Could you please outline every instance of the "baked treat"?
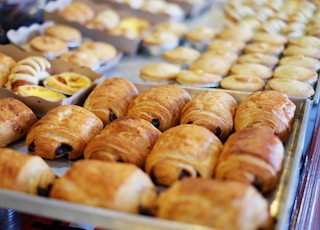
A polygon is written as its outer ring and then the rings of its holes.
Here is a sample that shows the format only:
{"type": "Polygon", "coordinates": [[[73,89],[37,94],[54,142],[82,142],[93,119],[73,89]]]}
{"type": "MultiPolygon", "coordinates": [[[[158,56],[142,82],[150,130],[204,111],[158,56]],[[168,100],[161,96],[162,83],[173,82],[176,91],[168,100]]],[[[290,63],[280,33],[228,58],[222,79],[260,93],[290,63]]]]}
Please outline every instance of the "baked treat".
{"type": "Polygon", "coordinates": [[[215,134],[219,138],[224,141],[233,130],[233,121],[235,114],[236,109],[238,105],[236,100],[229,94],[225,92],[221,91],[207,91],[201,93],[193,98],[184,107],[181,114],[180,124],[193,124],[202,126],[206,128],[215,134]]]}
{"type": "Polygon", "coordinates": [[[178,65],[162,62],[157,62],[155,63],[147,64],[140,69],[140,77],[145,80],[149,81],[158,82],[166,82],[175,81],[176,78],[181,69],[181,67],[177,66],[178,65]]]}
{"type": "Polygon", "coordinates": [[[68,25],[62,24],[54,24],[50,26],[49,25],[46,29],[45,27],[44,33],[45,35],[50,36],[57,37],[64,41],[67,45],[68,46],[73,46],[78,45],[81,43],[82,39],[82,35],[80,31],[76,28],[68,25]]]}
{"type": "Polygon", "coordinates": [[[234,120],[234,128],[236,132],[244,128],[251,127],[267,127],[271,128],[278,137],[284,142],[287,140],[291,132],[295,116],[296,106],[289,98],[286,94],[273,90],[268,90],[264,91],[258,91],[253,93],[243,100],[239,105],[236,112],[234,120]]]}
{"type": "Polygon", "coordinates": [[[238,75],[253,76],[258,77],[264,80],[267,80],[271,78],[273,74],[273,70],[268,67],[264,65],[256,63],[237,63],[232,66],[230,70],[230,74],[234,75],[238,75]]]}
{"type": "Polygon", "coordinates": [[[4,147],[24,137],[28,131],[31,126],[37,121],[37,117],[35,113],[26,105],[22,102],[16,99],[12,98],[0,98],[0,105],[1,108],[0,113],[0,147],[4,147]]]}
{"type": "Polygon", "coordinates": [[[231,66],[230,62],[217,56],[204,56],[206,57],[201,57],[193,62],[189,67],[188,69],[191,70],[201,70],[208,73],[219,75],[223,77],[228,73],[231,67],[231,66]]]}
{"type": "Polygon", "coordinates": [[[51,185],[53,184],[56,178],[55,174],[45,161],[39,156],[33,156],[26,154],[21,153],[15,150],[8,148],[0,148],[0,171],[1,177],[0,184],[0,188],[6,189],[29,194],[34,195],[39,195],[43,196],[47,195],[51,185]]]}
{"type": "Polygon", "coordinates": [[[271,78],[267,83],[266,88],[271,90],[275,90],[283,93],[289,96],[289,97],[306,99],[311,98],[314,94],[315,92],[313,88],[310,84],[300,81],[294,79],[284,78],[271,78]]]}
{"type": "Polygon", "coordinates": [[[127,117],[122,117],[106,125],[102,131],[92,139],[88,143],[84,151],[84,155],[85,159],[95,159],[104,161],[123,162],[134,164],[141,168],[144,168],[145,161],[153,146],[156,141],[161,134],[159,130],[146,120],[138,117],[127,117]]]}
{"type": "Polygon", "coordinates": [[[111,44],[106,42],[96,41],[84,41],[78,48],[78,50],[83,51],[87,51],[91,52],[98,58],[100,62],[106,62],[110,61],[116,57],[118,53],[116,48],[111,44]]]}
{"type": "Polygon", "coordinates": [[[258,30],[260,32],[264,32],[272,34],[281,34],[281,30],[286,27],[287,23],[286,20],[279,17],[274,17],[267,20],[267,21],[262,24],[258,30]]]}
{"type": "Polygon", "coordinates": [[[65,19],[66,20],[79,23],[80,24],[84,25],[93,19],[95,12],[87,4],[80,2],[72,2],[59,12],[59,15],[65,19]]]}
{"type": "Polygon", "coordinates": [[[222,149],[222,142],[214,134],[204,127],[192,124],[182,124],[171,128],[162,133],[158,138],[147,158],[145,168],[146,173],[150,175],[154,183],[161,185],[168,186],[172,185],[174,182],[187,177],[197,178],[195,177],[211,178],[213,175],[219,155],[222,149]]]}
{"type": "Polygon", "coordinates": [[[51,75],[53,71],[51,64],[45,57],[39,56],[29,56],[25,58],[18,61],[13,67],[9,76],[8,75],[8,80],[5,86],[6,88],[16,92],[19,86],[24,85],[37,85],[44,79],[51,75]]]}
{"type": "Polygon", "coordinates": [[[74,94],[80,90],[88,88],[92,83],[91,79],[85,75],[74,72],[60,72],[62,73],[56,74],[46,78],[44,81],[44,85],[49,88],[56,91],[69,95],[73,95],[74,94]]]}
{"type": "Polygon", "coordinates": [[[164,1],[150,0],[146,1],[144,1],[140,9],[156,14],[158,14],[168,16],[169,19],[175,21],[179,21],[183,19],[185,15],[183,14],[185,14],[182,8],[178,4],[164,1]]]}
{"type": "Polygon", "coordinates": [[[270,43],[262,42],[254,42],[246,45],[247,46],[243,49],[244,53],[261,53],[273,55],[278,56],[284,51],[285,47],[284,45],[275,45],[270,43]]]}
{"type": "Polygon", "coordinates": [[[49,58],[55,58],[69,51],[69,49],[66,43],[61,39],[60,38],[46,35],[39,35],[32,38],[29,42],[30,48],[35,51],[40,53],[46,57],[49,58]]]}
{"type": "Polygon", "coordinates": [[[303,47],[304,46],[293,45],[289,44],[282,53],[283,56],[289,56],[302,55],[313,58],[320,59],[320,52],[319,48],[315,48],[311,46],[303,47]]]}
{"type": "Polygon", "coordinates": [[[31,127],[27,133],[25,143],[29,153],[31,154],[40,156],[46,159],[54,159],[59,158],[65,155],[68,155],[68,159],[73,160],[81,157],[84,149],[88,142],[103,129],[103,123],[95,114],[77,105],[60,105],[50,110],[31,127]]]}
{"type": "Polygon", "coordinates": [[[222,59],[226,61],[231,64],[235,64],[233,63],[238,59],[239,55],[237,52],[231,51],[226,51],[222,49],[212,49],[201,53],[201,54],[200,58],[215,57],[222,59]]]}
{"type": "Polygon", "coordinates": [[[116,2],[120,3],[126,6],[128,6],[134,9],[138,9],[141,8],[145,0],[116,0],[116,2]]]}
{"type": "Polygon", "coordinates": [[[251,92],[260,91],[258,90],[263,90],[263,89],[265,85],[265,81],[259,77],[253,75],[237,74],[231,74],[226,76],[220,81],[220,85],[223,89],[240,91],[251,92]]]}
{"type": "Polygon", "coordinates": [[[260,191],[263,193],[273,190],[278,184],[283,167],[284,157],[285,152],[283,142],[274,134],[273,130],[268,127],[252,127],[239,130],[229,136],[227,140],[224,144],[223,149],[218,161],[215,173],[215,178],[223,180],[233,180],[255,186],[260,191]]]}
{"type": "Polygon", "coordinates": [[[164,21],[162,22],[161,22],[156,25],[155,26],[155,31],[165,31],[173,33],[180,38],[182,38],[189,30],[187,26],[184,23],[176,21],[164,21]]]}
{"type": "Polygon", "coordinates": [[[166,61],[174,64],[183,65],[188,65],[200,57],[201,53],[197,50],[190,47],[182,46],[178,46],[178,47],[164,51],[162,54],[162,58],[166,61]]]}
{"type": "Polygon", "coordinates": [[[185,33],[184,38],[185,41],[187,46],[190,46],[197,49],[201,51],[206,50],[209,43],[215,38],[218,33],[218,31],[210,27],[206,26],[199,26],[197,27],[192,29],[185,33]]]}
{"type": "Polygon", "coordinates": [[[176,85],[158,85],[150,88],[140,93],[130,104],[128,108],[127,116],[134,116],[139,117],[145,119],[150,122],[161,131],[164,131],[178,124],[180,119],[180,115],[181,111],[184,106],[191,98],[190,94],[184,89],[176,85]]]}
{"type": "Polygon", "coordinates": [[[239,53],[243,50],[246,45],[246,43],[240,40],[232,39],[223,39],[215,38],[209,43],[208,48],[209,52],[211,50],[218,50],[226,52],[232,52],[239,53]]]}
{"type": "Polygon", "coordinates": [[[310,47],[319,48],[320,46],[320,38],[313,36],[308,35],[304,35],[304,36],[289,39],[288,43],[289,45],[293,45],[303,47],[310,47]]]}
{"type": "Polygon", "coordinates": [[[200,69],[196,70],[182,70],[177,74],[176,81],[178,83],[184,85],[196,86],[201,87],[217,87],[222,79],[223,78],[219,75],[208,73],[200,69]]]}
{"type": "Polygon", "coordinates": [[[302,55],[297,55],[293,56],[285,56],[279,59],[279,65],[290,65],[307,67],[308,68],[315,71],[319,71],[320,69],[320,62],[319,60],[315,58],[309,57],[302,55]]]}
{"type": "Polygon", "coordinates": [[[10,75],[11,71],[11,69],[15,66],[16,62],[12,57],[7,55],[8,54],[0,53],[0,87],[4,86],[7,83],[9,75],[10,75]]]}
{"type": "Polygon", "coordinates": [[[239,25],[237,25],[230,27],[226,27],[221,30],[217,35],[217,38],[229,40],[231,39],[235,39],[243,42],[247,42],[250,41],[254,34],[253,30],[247,27],[239,25]]]}
{"type": "Polygon", "coordinates": [[[117,11],[116,11],[112,9],[104,9],[104,10],[97,12],[92,19],[86,25],[88,28],[100,30],[105,31],[107,31],[116,27],[119,23],[121,19],[120,16],[117,11]]]}
{"type": "Polygon", "coordinates": [[[261,32],[262,31],[255,33],[251,39],[251,42],[258,42],[269,43],[275,45],[286,45],[288,41],[288,39],[285,35],[273,33],[261,32]]]}
{"type": "Polygon", "coordinates": [[[269,54],[261,53],[246,53],[248,54],[244,54],[240,55],[236,61],[236,62],[241,64],[244,63],[254,63],[261,64],[271,69],[274,69],[277,65],[279,62],[279,58],[275,56],[269,54]]]}
{"type": "Polygon", "coordinates": [[[95,69],[100,66],[100,61],[98,57],[90,51],[85,50],[80,50],[76,49],[78,50],[73,50],[65,53],[59,56],[58,59],[62,60],[76,67],[86,67],[91,69],[95,69]]]}
{"type": "Polygon", "coordinates": [[[19,86],[16,93],[21,96],[24,97],[34,96],[42,98],[48,101],[55,102],[61,101],[67,98],[67,96],[66,95],[49,89],[43,86],[37,85],[21,85],[23,86],[19,86]]]}
{"type": "Polygon", "coordinates": [[[126,116],[128,107],[132,100],[138,95],[138,91],[134,84],[128,80],[124,78],[116,77],[111,77],[104,80],[93,89],[85,100],[83,106],[86,109],[92,112],[103,121],[104,125],[108,124],[116,119],[126,116]]]}
{"type": "Polygon", "coordinates": [[[156,190],[154,185],[150,179],[141,169],[134,165],[130,164],[110,162],[105,162],[97,160],[79,160],[72,165],[67,171],[66,173],[56,180],[52,187],[50,194],[50,198],[64,200],[70,202],[93,206],[131,213],[139,213],[140,209],[146,209],[151,206],[156,196],[156,190]]]}
{"type": "Polygon", "coordinates": [[[235,229],[239,230],[256,229],[272,229],[272,219],[269,214],[269,208],[268,201],[255,189],[251,186],[234,181],[223,181],[215,179],[197,178],[188,178],[177,182],[158,196],[155,203],[155,216],[161,219],[165,219],[192,224],[201,225],[215,229],[235,229]]]}
{"type": "Polygon", "coordinates": [[[157,55],[161,55],[164,51],[168,50],[173,49],[179,46],[179,37],[174,34],[170,32],[165,31],[161,30],[163,31],[155,31],[150,33],[146,35],[142,38],[142,46],[144,50],[150,54],[157,56],[157,55]]]}
{"type": "Polygon", "coordinates": [[[317,82],[318,78],[318,73],[315,71],[302,66],[284,65],[280,65],[275,68],[273,74],[273,78],[286,78],[298,80],[309,84],[313,84],[317,82]]]}

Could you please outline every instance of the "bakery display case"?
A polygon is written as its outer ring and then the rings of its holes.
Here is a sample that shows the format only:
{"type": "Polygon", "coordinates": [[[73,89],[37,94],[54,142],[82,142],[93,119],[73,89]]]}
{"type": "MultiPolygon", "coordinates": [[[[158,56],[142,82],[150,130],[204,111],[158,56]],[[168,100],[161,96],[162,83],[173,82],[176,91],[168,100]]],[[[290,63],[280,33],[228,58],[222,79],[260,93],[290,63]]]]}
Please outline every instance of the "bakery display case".
{"type": "MultiPolygon", "coordinates": [[[[100,1],[78,0],[94,9],[88,22],[70,20],[60,14],[63,8],[71,5],[71,1],[49,1],[43,8],[43,21],[9,30],[7,36],[9,44],[0,46],[0,52],[19,61],[29,56],[44,56],[52,64],[60,82],[68,82],[61,72],[71,72],[89,76],[90,83],[80,90],[69,94],[63,91],[66,97],[53,102],[39,93],[30,97],[4,86],[0,90],[0,98],[12,97],[23,102],[35,112],[39,120],[53,114],[52,120],[60,116],[55,125],[43,124],[49,127],[44,134],[34,128],[22,138],[4,146],[25,155],[39,155],[57,177],[52,184],[53,188],[39,189],[34,194],[4,187],[0,189],[0,211],[5,209],[81,225],[86,225],[109,229],[209,229],[229,228],[233,218],[240,221],[233,224],[239,229],[311,229],[317,224],[319,175],[319,83],[320,55],[317,51],[320,44],[317,20],[320,5],[315,1],[220,1],[164,1],[181,14],[176,17],[162,11],[153,11],[142,5],[144,1],[100,1]],[[64,60],[58,55],[53,57],[31,47],[32,39],[45,33],[46,29],[56,24],[66,25],[77,30],[83,38],[79,44],[67,47],[69,51],[76,51],[86,42],[106,42],[113,51],[112,61],[93,66],[85,66],[86,61],[80,65],[64,60]],[[119,17],[111,29],[101,29],[103,25],[91,20],[101,11],[106,10],[109,18],[111,8],[119,17]],[[92,111],[101,121],[93,135],[81,118],[83,109],[92,111]],[[66,131],[74,122],[68,121],[68,116],[78,123],[74,128],[76,143],[62,142],[53,129],[66,131]],[[95,167],[106,173],[114,174],[112,185],[102,183],[95,190],[90,182],[100,179],[90,168],[95,167]],[[74,186],[71,175],[78,165],[81,169],[83,183],[73,188],[76,195],[70,195],[65,183],[74,186]],[[90,195],[95,192],[99,197],[104,186],[119,189],[117,198],[106,197],[101,201],[90,195]],[[220,216],[212,206],[227,213],[238,211],[247,215],[243,220],[239,215],[224,216],[221,220],[209,224],[212,215],[220,216]],[[139,177],[131,176],[122,189],[120,182],[125,171],[127,162],[139,177]],[[198,162],[210,141],[214,142],[210,148],[219,151],[220,156],[207,156],[198,162]],[[138,34],[123,28],[129,25],[135,27],[149,21],[147,28],[138,34]],[[108,161],[121,165],[116,173],[111,166],[105,168],[94,160],[108,161]],[[239,181],[238,194],[232,194],[235,184],[222,184],[223,180],[239,181]],[[225,188],[230,188],[224,195],[204,196],[204,189],[213,193],[222,193],[225,188]],[[197,215],[207,209],[208,216],[192,221],[192,215],[197,215]],[[35,146],[47,138],[48,142],[39,153],[35,146]],[[92,166],[81,165],[81,159],[92,160],[92,166]],[[200,179],[211,181],[213,187],[204,186],[200,179]],[[242,199],[242,205],[235,207],[229,204],[242,199]],[[134,16],[119,29],[120,21],[134,16]],[[214,199],[215,196],[225,199],[223,205],[214,199]],[[239,157],[237,151],[246,152],[247,156],[239,157]],[[125,145],[126,141],[136,142],[134,146],[125,145]],[[78,135],[91,135],[88,141],[78,135]],[[140,193],[137,183],[144,188],[144,193],[140,193]],[[124,104],[127,112],[117,109],[124,104]],[[255,130],[254,126],[265,126],[269,127],[255,130]],[[248,199],[244,194],[250,194],[256,199],[248,199]],[[112,88],[119,84],[124,91],[112,88]],[[147,98],[154,103],[145,105],[147,98]],[[216,94],[214,99],[210,98],[209,93],[216,94]],[[184,157],[175,155],[180,151],[184,157]],[[80,150],[74,155],[74,149],[80,150]],[[196,158],[191,152],[197,152],[196,158]],[[190,215],[187,221],[184,216],[190,215]],[[207,111],[209,106],[213,111],[207,111]]],[[[51,89],[46,76],[39,80],[41,86],[51,89]]],[[[97,47],[93,56],[104,53],[102,47],[97,47]]]]}

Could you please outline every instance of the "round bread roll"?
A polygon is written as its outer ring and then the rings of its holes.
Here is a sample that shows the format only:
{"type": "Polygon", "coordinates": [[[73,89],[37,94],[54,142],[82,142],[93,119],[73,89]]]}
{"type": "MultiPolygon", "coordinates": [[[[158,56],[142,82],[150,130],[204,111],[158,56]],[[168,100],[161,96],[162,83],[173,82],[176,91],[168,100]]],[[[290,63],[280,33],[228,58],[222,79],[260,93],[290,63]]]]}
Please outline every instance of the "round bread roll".
{"type": "Polygon", "coordinates": [[[159,63],[154,63],[148,64],[144,66],[140,69],[140,77],[145,80],[149,81],[158,82],[166,82],[175,81],[178,73],[179,73],[181,69],[182,68],[178,66],[173,64],[162,62],[157,62],[159,63]]]}
{"type": "Polygon", "coordinates": [[[273,74],[273,71],[268,67],[264,65],[256,63],[237,63],[232,66],[230,70],[230,74],[251,76],[258,77],[264,80],[267,80],[271,78],[273,74]]]}
{"type": "Polygon", "coordinates": [[[106,42],[96,41],[84,41],[78,48],[78,50],[83,51],[87,51],[92,52],[92,54],[98,58],[100,62],[107,62],[112,60],[113,59],[117,56],[117,49],[111,44],[106,42]]]}
{"type": "Polygon", "coordinates": [[[119,14],[115,10],[111,9],[105,9],[101,11],[94,15],[93,19],[89,21],[86,25],[88,27],[94,29],[102,30],[103,31],[107,31],[116,27],[119,23],[121,19],[119,14]]]}
{"type": "Polygon", "coordinates": [[[315,58],[309,57],[302,55],[297,55],[293,56],[285,56],[279,59],[279,65],[290,65],[299,66],[303,66],[315,71],[319,71],[320,69],[320,62],[319,60],[315,58]]]}
{"type": "Polygon", "coordinates": [[[262,42],[255,42],[247,44],[243,51],[245,52],[243,53],[263,53],[278,56],[284,51],[285,47],[284,45],[275,45],[270,43],[262,42]]]}
{"type": "Polygon", "coordinates": [[[77,29],[68,25],[60,24],[54,24],[50,26],[46,28],[45,27],[44,34],[50,36],[57,37],[64,41],[67,45],[71,45],[75,44],[79,45],[82,40],[82,36],[81,32],[77,29]]]}
{"type": "Polygon", "coordinates": [[[262,79],[258,77],[249,75],[239,74],[234,74],[224,77],[220,82],[220,86],[225,89],[241,91],[252,92],[258,91],[263,89],[265,85],[265,81],[262,79]]]}
{"type": "Polygon", "coordinates": [[[182,70],[177,74],[176,81],[177,82],[183,85],[187,85],[205,87],[217,87],[222,79],[223,78],[219,75],[213,74],[205,72],[203,70],[197,69],[199,70],[182,70]]]}
{"type": "Polygon", "coordinates": [[[250,53],[246,54],[240,55],[236,62],[241,64],[244,63],[252,63],[261,64],[271,69],[275,69],[273,68],[276,67],[279,62],[279,58],[275,56],[269,54],[261,53],[250,53]]]}
{"type": "Polygon", "coordinates": [[[76,49],[78,50],[73,50],[65,53],[59,56],[58,59],[62,60],[76,67],[86,67],[91,69],[95,69],[99,67],[100,61],[98,57],[91,51],[85,50],[80,50],[76,49]]]}
{"type": "Polygon", "coordinates": [[[286,36],[279,34],[275,34],[264,32],[258,32],[254,34],[251,40],[253,42],[262,42],[269,43],[275,45],[286,45],[288,41],[288,39],[286,36]]]}
{"type": "Polygon", "coordinates": [[[306,67],[301,66],[287,65],[279,65],[279,66],[275,68],[273,74],[273,78],[287,78],[301,81],[309,84],[313,84],[317,82],[318,78],[318,74],[317,72],[306,67]]]}
{"type": "Polygon", "coordinates": [[[46,35],[40,35],[31,39],[29,43],[31,48],[35,51],[39,52],[45,56],[49,58],[55,58],[69,51],[69,50],[65,42],[61,39],[60,38],[46,35]]]}
{"type": "Polygon", "coordinates": [[[199,51],[190,47],[183,46],[179,46],[177,47],[166,51],[162,54],[162,58],[166,61],[175,64],[183,65],[187,65],[191,63],[200,57],[200,55],[201,55],[199,51]]]}
{"type": "Polygon", "coordinates": [[[93,19],[93,18],[95,14],[93,10],[93,9],[86,4],[81,2],[71,2],[70,4],[59,12],[60,16],[69,21],[76,22],[80,24],[84,25],[93,19]]]}
{"type": "Polygon", "coordinates": [[[246,44],[245,42],[238,40],[234,39],[228,39],[216,38],[211,41],[208,46],[208,50],[222,50],[225,52],[232,52],[239,53],[245,48],[246,44]]]}
{"type": "Polygon", "coordinates": [[[207,57],[203,57],[196,60],[190,65],[188,69],[191,70],[201,70],[208,73],[219,75],[222,77],[226,75],[229,71],[231,67],[231,65],[229,61],[222,59],[217,56],[205,56],[207,57]]]}

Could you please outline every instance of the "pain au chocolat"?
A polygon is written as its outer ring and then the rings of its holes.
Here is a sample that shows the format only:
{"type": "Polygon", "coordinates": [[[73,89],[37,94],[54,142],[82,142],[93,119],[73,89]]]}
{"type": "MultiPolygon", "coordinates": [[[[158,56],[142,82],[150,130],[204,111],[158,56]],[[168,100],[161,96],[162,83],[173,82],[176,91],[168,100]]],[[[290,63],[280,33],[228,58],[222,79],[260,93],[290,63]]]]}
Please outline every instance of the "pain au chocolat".
{"type": "Polygon", "coordinates": [[[194,178],[196,177],[211,178],[214,172],[217,160],[222,149],[222,144],[218,137],[206,128],[204,127],[192,124],[182,124],[171,128],[163,132],[154,145],[146,161],[145,171],[149,174],[155,183],[160,185],[169,186],[176,181],[184,178],[185,177],[190,177],[194,178]]]}
{"type": "Polygon", "coordinates": [[[95,114],[77,105],[61,105],[50,110],[30,128],[26,136],[26,145],[29,153],[31,154],[38,155],[46,159],[55,159],[67,155],[70,160],[76,159],[82,156],[83,151],[89,140],[99,133],[103,128],[103,123],[95,114]]]}

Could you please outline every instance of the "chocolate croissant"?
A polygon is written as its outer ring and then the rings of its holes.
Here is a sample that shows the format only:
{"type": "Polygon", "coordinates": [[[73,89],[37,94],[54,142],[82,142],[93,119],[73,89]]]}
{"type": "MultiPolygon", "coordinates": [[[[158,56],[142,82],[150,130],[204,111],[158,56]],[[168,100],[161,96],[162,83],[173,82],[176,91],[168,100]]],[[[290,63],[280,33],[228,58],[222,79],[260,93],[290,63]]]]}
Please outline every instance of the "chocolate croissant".
{"type": "Polygon", "coordinates": [[[207,128],[211,131],[218,137],[223,141],[233,130],[233,121],[235,114],[236,109],[238,105],[236,100],[229,94],[221,91],[207,91],[201,93],[195,97],[185,105],[182,111],[180,122],[180,124],[193,124],[202,126],[207,128]]]}
{"type": "Polygon", "coordinates": [[[172,183],[185,177],[194,177],[212,178],[218,158],[222,148],[222,144],[218,137],[207,129],[201,126],[190,124],[183,124],[171,128],[163,132],[163,134],[159,137],[147,158],[146,162],[145,171],[150,175],[154,182],[154,183],[167,186],[171,185],[172,183]]]}
{"type": "Polygon", "coordinates": [[[12,98],[0,98],[0,105],[1,108],[0,113],[0,147],[4,147],[24,137],[28,131],[31,126],[38,120],[36,114],[26,105],[22,102],[16,99],[12,98]]]}
{"type": "Polygon", "coordinates": [[[277,185],[282,171],[284,159],[284,154],[285,152],[283,143],[273,132],[273,130],[268,127],[252,127],[242,129],[230,135],[224,145],[218,161],[215,173],[215,178],[225,180],[234,180],[255,186],[260,191],[264,193],[272,190],[277,185]]]}
{"type": "Polygon", "coordinates": [[[163,219],[171,220],[204,226],[216,229],[241,230],[272,229],[272,220],[269,213],[268,201],[253,187],[249,185],[234,181],[223,181],[214,179],[200,178],[187,178],[176,182],[166,190],[159,194],[155,202],[154,211],[156,217],[163,219]]]}
{"type": "Polygon", "coordinates": [[[145,119],[150,122],[162,132],[178,124],[179,123],[181,111],[184,106],[191,98],[190,94],[186,90],[182,88],[177,85],[158,85],[150,88],[139,94],[130,104],[128,108],[127,116],[132,116],[139,117],[145,119]]]}
{"type": "Polygon", "coordinates": [[[135,117],[122,117],[106,125],[102,131],[96,136],[90,140],[84,151],[84,157],[87,159],[97,159],[107,161],[114,161],[131,163],[143,168],[145,161],[155,142],[161,134],[161,132],[149,122],[141,118],[135,117]]]}
{"type": "Polygon", "coordinates": [[[265,126],[270,127],[279,138],[284,142],[288,139],[291,131],[295,116],[296,105],[289,99],[287,95],[277,91],[273,90],[267,90],[265,91],[258,91],[250,95],[244,100],[240,103],[236,112],[234,120],[234,127],[236,131],[248,127],[258,127],[265,126]]]}
{"type": "Polygon", "coordinates": [[[15,150],[7,148],[0,148],[0,188],[21,192],[30,194],[35,195],[47,195],[50,188],[56,178],[55,174],[52,170],[42,158],[38,156],[34,156],[26,154],[21,153],[15,150]]]}
{"type": "Polygon", "coordinates": [[[156,189],[149,177],[139,168],[132,164],[112,162],[105,162],[97,160],[90,160],[84,159],[76,162],[59,178],[54,183],[50,192],[50,198],[54,198],[67,201],[120,211],[132,213],[138,213],[142,210],[149,209],[156,197],[156,189]]]}
{"type": "Polygon", "coordinates": [[[49,111],[30,128],[26,136],[26,145],[29,153],[32,154],[38,155],[46,159],[55,159],[67,155],[70,160],[76,159],[82,156],[85,147],[89,141],[103,129],[103,123],[95,114],[77,105],[61,105],[49,111]]]}
{"type": "Polygon", "coordinates": [[[138,95],[138,91],[134,84],[128,80],[123,78],[115,77],[107,78],[101,83],[94,88],[86,99],[83,106],[85,108],[97,115],[101,119],[105,125],[118,118],[126,116],[128,107],[131,101],[138,95]]]}

